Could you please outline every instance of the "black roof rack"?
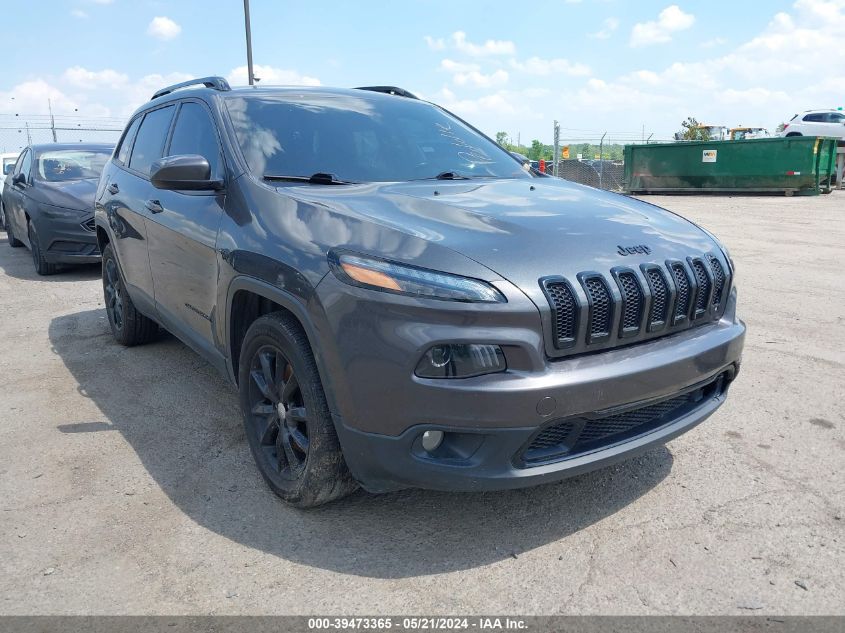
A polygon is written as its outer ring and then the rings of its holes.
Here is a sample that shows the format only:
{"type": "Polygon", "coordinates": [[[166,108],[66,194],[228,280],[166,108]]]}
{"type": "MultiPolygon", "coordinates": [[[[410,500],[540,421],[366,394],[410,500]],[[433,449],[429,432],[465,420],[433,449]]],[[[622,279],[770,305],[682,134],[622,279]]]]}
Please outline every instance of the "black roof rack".
{"type": "Polygon", "coordinates": [[[417,96],[401,88],[392,86],[367,86],[365,87],[359,87],[355,89],[377,92],[414,99],[418,99],[417,96]]]}
{"type": "Polygon", "coordinates": [[[231,90],[230,86],[225,78],[217,76],[199,78],[171,85],[161,89],[153,94],[152,99],[154,99],[169,94],[178,89],[196,85],[200,85],[220,91],[227,91],[231,90]]]}

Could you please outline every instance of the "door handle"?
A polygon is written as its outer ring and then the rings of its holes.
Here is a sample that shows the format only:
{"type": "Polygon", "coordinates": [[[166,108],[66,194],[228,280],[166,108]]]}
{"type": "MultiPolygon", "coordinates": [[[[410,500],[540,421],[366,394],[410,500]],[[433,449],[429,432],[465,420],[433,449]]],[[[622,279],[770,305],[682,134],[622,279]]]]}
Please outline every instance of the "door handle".
{"type": "Polygon", "coordinates": [[[145,202],[145,206],[150,212],[155,214],[160,213],[164,210],[162,206],[158,200],[151,199],[145,202]]]}
{"type": "Polygon", "coordinates": [[[110,194],[114,195],[118,193],[119,193],[119,188],[117,184],[113,183],[112,183],[108,185],[107,189],[110,194]]]}

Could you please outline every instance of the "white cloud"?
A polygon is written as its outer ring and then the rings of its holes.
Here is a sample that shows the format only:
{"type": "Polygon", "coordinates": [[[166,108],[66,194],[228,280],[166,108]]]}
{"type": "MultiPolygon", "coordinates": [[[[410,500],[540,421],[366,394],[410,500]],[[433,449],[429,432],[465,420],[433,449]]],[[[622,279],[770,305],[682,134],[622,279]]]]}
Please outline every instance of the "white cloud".
{"type": "Polygon", "coordinates": [[[434,38],[428,35],[423,38],[429,49],[435,51],[440,51],[445,49],[446,45],[445,41],[441,38],[434,38]]]}
{"type": "Polygon", "coordinates": [[[594,33],[590,34],[590,37],[597,39],[609,39],[613,33],[618,29],[620,23],[618,19],[614,17],[609,17],[603,21],[602,29],[594,33]]]}
{"type": "Polygon", "coordinates": [[[98,4],[105,5],[113,3],[114,0],[91,0],[93,3],[98,4]]]}
{"type": "Polygon", "coordinates": [[[468,85],[485,88],[507,83],[509,76],[506,71],[499,69],[489,74],[485,74],[478,71],[461,72],[457,73],[453,76],[453,82],[457,85],[461,86],[468,85]]]}
{"type": "Polygon", "coordinates": [[[81,19],[85,19],[89,17],[87,13],[81,9],[75,8],[71,10],[71,15],[74,17],[81,19]]]}
{"type": "Polygon", "coordinates": [[[635,47],[668,42],[672,40],[672,34],[689,28],[695,23],[695,16],[682,11],[678,5],[670,5],[661,11],[657,20],[635,24],[632,30],[630,44],[635,47]]]}
{"type": "Polygon", "coordinates": [[[727,125],[745,124],[763,125],[773,130],[778,123],[805,109],[845,106],[845,48],[841,44],[845,39],[845,0],[796,0],[790,11],[774,14],[767,26],[739,45],[728,48],[723,41],[713,45],[718,54],[696,62],[676,61],[656,69],[643,69],[612,79],[591,81],[563,106],[589,120],[601,121],[605,114],[617,129],[635,131],[643,124],[657,128],[659,138],[668,138],[683,118],[692,115],[700,120],[727,125]],[[818,68],[826,69],[820,78],[818,68]],[[621,109],[618,104],[629,104],[621,109]]]}
{"type": "Polygon", "coordinates": [[[496,40],[488,39],[482,44],[476,44],[467,40],[466,32],[458,31],[451,34],[451,44],[454,49],[463,53],[469,56],[476,57],[494,55],[506,55],[513,54],[517,51],[515,45],[512,41],[502,40],[496,40]]]}
{"type": "Polygon", "coordinates": [[[167,16],[155,16],[149,24],[147,31],[148,35],[161,40],[171,40],[177,37],[181,32],[181,26],[167,16]]]}
{"type": "MultiPolygon", "coordinates": [[[[301,85],[316,86],[321,85],[320,80],[314,77],[303,75],[294,70],[284,69],[263,65],[254,65],[253,71],[255,76],[260,79],[261,85],[301,85]]],[[[248,85],[248,71],[247,66],[241,66],[232,70],[227,76],[229,83],[233,85],[248,85]]]]}
{"type": "Polygon", "coordinates": [[[440,68],[449,72],[471,72],[480,70],[480,65],[473,63],[458,62],[448,58],[446,58],[441,61],[440,68]]]}
{"type": "Polygon", "coordinates": [[[591,74],[590,68],[584,64],[580,63],[574,63],[562,58],[548,59],[539,58],[535,56],[528,59],[523,62],[512,60],[510,62],[511,67],[525,73],[542,76],[554,74],[564,74],[572,76],[587,76],[591,74]]]}
{"type": "Polygon", "coordinates": [[[721,37],[715,37],[713,38],[702,42],[700,46],[703,48],[711,48],[723,46],[728,41],[721,37]]]}
{"type": "Polygon", "coordinates": [[[95,89],[101,87],[114,87],[126,84],[129,79],[127,75],[110,69],[106,69],[99,71],[91,71],[79,66],[75,66],[65,70],[61,78],[68,84],[78,88],[89,89],[95,89]]]}

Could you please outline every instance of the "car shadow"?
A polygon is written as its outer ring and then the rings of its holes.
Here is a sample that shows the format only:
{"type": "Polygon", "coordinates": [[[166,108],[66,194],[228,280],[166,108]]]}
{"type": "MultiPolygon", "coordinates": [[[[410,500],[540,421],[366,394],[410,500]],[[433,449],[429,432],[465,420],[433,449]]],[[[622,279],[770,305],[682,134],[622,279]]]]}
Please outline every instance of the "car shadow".
{"type": "Polygon", "coordinates": [[[30,250],[24,246],[13,248],[8,244],[5,231],[0,230],[0,271],[7,276],[12,278],[29,281],[71,282],[95,279],[101,276],[101,267],[100,263],[75,265],[62,265],[54,275],[41,276],[36,273],[30,250]]]}
{"type": "Polygon", "coordinates": [[[118,431],[126,439],[154,481],[177,507],[199,525],[243,545],[302,564],[360,576],[390,579],[435,574],[487,565],[560,540],[622,509],[649,491],[669,474],[673,459],[664,446],[610,468],[572,478],[559,483],[522,490],[481,493],[448,493],[414,490],[378,495],[360,491],[345,499],[307,512],[289,508],[273,495],[258,474],[244,436],[234,388],[193,352],[169,335],[144,347],[124,348],[113,342],[103,310],[89,310],[55,318],[48,327],[52,348],[73,375],[83,396],[90,398],[104,416],[102,420],[57,420],[57,432],[77,434],[118,431]]]}

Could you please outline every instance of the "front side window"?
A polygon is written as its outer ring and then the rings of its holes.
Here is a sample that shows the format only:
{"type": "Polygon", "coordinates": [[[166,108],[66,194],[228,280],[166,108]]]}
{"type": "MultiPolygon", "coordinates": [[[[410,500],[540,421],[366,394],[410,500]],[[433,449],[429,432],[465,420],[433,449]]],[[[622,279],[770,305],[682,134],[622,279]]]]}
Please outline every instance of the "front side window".
{"type": "Polygon", "coordinates": [[[140,116],[133,120],[122,140],[117,153],[117,161],[123,165],[127,164],[131,147],[142,118],[140,116]]]}
{"type": "Polygon", "coordinates": [[[131,153],[129,164],[130,168],[149,177],[152,163],[161,158],[174,110],[174,106],[167,106],[147,113],[140,125],[131,153]]]}
{"type": "Polygon", "coordinates": [[[205,108],[200,104],[193,102],[185,102],[180,109],[172,136],[168,155],[177,155],[190,154],[202,156],[208,161],[211,168],[211,178],[215,179],[221,177],[220,162],[220,152],[216,127],[205,108]]]}
{"type": "Polygon", "coordinates": [[[259,177],[267,175],[309,177],[316,173],[330,173],[344,180],[363,182],[405,181],[432,178],[445,174],[471,178],[531,178],[518,162],[503,149],[462,122],[435,106],[415,99],[368,94],[352,95],[316,92],[309,94],[290,94],[235,96],[226,98],[227,109],[243,155],[250,169],[259,177]]]}
{"type": "Polygon", "coordinates": [[[832,123],[841,123],[845,122],[845,115],[838,113],[832,113],[828,115],[828,121],[832,123]]]}
{"type": "Polygon", "coordinates": [[[49,182],[57,182],[98,178],[112,153],[107,150],[53,150],[43,152],[37,157],[34,177],[38,180],[49,182]]]}
{"type": "Polygon", "coordinates": [[[32,162],[32,154],[31,150],[27,149],[23,153],[20,158],[17,166],[15,172],[19,174],[22,173],[26,176],[29,182],[32,162]]]}

